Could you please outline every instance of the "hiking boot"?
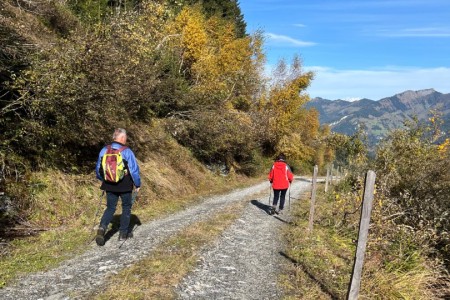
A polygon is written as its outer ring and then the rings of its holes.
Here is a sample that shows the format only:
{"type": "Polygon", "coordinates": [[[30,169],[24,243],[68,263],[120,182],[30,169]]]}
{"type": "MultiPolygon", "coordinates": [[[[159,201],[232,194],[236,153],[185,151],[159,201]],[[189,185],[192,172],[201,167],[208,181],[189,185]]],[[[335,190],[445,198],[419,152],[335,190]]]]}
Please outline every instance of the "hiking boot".
{"type": "Polygon", "coordinates": [[[127,240],[128,237],[130,237],[128,233],[126,232],[120,232],[119,235],[118,239],[120,240],[118,241],[122,241],[127,240]]]}
{"type": "Polygon", "coordinates": [[[275,214],[276,210],[276,208],[275,207],[271,207],[269,210],[269,214],[271,215],[275,214]]]}
{"type": "Polygon", "coordinates": [[[95,240],[97,245],[100,246],[104,246],[105,244],[105,229],[101,227],[99,227],[97,231],[97,234],[95,240]]]}
{"type": "Polygon", "coordinates": [[[279,209],[277,212],[277,214],[282,214],[283,210],[284,209],[279,209]]]}

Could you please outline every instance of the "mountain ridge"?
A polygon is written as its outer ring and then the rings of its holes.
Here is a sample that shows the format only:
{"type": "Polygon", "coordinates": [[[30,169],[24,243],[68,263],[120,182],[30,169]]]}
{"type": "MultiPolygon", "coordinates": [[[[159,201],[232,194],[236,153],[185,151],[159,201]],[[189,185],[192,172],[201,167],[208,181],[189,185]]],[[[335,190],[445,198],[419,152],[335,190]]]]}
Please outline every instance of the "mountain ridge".
{"type": "Polygon", "coordinates": [[[450,129],[450,94],[445,94],[432,89],[416,90],[408,90],[390,97],[386,97],[379,100],[374,100],[365,98],[355,101],[348,101],[340,99],[332,100],[317,97],[311,100],[307,105],[308,108],[314,108],[319,112],[321,124],[329,124],[333,132],[350,135],[355,133],[359,126],[363,125],[366,129],[370,145],[375,145],[378,141],[386,137],[388,132],[394,129],[402,128],[406,120],[412,120],[415,116],[421,122],[425,122],[435,113],[439,114],[443,121],[443,131],[450,129]]]}

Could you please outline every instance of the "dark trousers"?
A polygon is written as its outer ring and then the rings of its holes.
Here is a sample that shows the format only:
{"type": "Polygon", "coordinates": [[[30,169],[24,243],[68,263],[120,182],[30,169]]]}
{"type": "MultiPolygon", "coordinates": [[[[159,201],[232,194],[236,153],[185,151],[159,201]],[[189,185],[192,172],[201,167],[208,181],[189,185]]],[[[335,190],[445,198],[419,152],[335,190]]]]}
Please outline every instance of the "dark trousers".
{"type": "Polygon", "coordinates": [[[278,201],[280,201],[279,209],[282,210],[284,209],[285,199],[286,194],[287,190],[287,189],[280,190],[274,189],[274,191],[273,206],[277,207],[278,201]]]}
{"type": "Polygon", "coordinates": [[[120,226],[119,230],[122,232],[128,232],[129,228],[130,220],[131,216],[132,196],[132,192],[121,193],[107,192],[107,207],[104,213],[100,222],[100,227],[102,227],[106,230],[109,224],[112,220],[115,212],[119,197],[121,198],[122,204],[122,213],[120,221],[120,226]]]}

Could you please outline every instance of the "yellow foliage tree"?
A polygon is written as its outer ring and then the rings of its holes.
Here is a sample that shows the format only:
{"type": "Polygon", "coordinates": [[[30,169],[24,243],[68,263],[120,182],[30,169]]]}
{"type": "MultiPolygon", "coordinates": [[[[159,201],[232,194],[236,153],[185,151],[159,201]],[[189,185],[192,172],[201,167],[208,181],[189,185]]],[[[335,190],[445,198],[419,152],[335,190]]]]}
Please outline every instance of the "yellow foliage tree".
{"type": "Polygon", "coordinates": [[[268,92],[264,93],[261,98],[260,106],[265,112],[267,119],[267,129],[268,139],[272,147],[272,151],[279,152],[284,152],[293,159],[302,160],[310,160],[313,153],[310,143],[317,137],[318,133],[319,125],[317,112],[304,109],[303,107],[309,100],[309,95],[304,92],[313,78],[313,72],[303,72],[300,59],[295,57],[290,67],[290,69],[284,61],[280,61],[277,67],[274,71],[273,80],[268,92]]]}
{"type": "Polygon", "coordinates": [[[200,59],[204,55],[207,48],[208,37],[205,28],[205,20],[200,8],[201,7],[196,6],[194,7],[185,7],[168,27],[168,31],[174,35],[181,35],[182,58],[185,63],[190,64],[194,63],[200,59]]]}
{"type": "Polygon", "coordinates": [[[192,90],[198,104],[209,106],[230,109],[248,108],[256,89],[256,84],[248,84],[252,82],[259,82],[260,70],[263,63],[262,46],[259,35],[236,38],[235,24],[231,22],[218,17],[212,17],[206,20],[202,14],[201,7],[185,7],[168,27],[168,35],[175,35],[181,33],[179,44],[184,70],[189,76],[193,85],[192,90]]]}

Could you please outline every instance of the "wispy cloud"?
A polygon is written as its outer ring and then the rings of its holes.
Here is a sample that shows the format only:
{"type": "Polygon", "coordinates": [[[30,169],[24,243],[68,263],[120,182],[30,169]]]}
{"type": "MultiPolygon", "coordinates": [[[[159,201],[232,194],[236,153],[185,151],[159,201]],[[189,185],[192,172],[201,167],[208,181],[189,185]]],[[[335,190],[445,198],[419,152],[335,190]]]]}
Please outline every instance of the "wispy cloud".
{"type": "Polygon", "coordinates": [[[269,42],[271,42],[276,45],[281,46],[285,46],[287,45],[297,47],[307,47],[316,45],[316,43],[308,41],[305,41],[293,38],[285,35],[281,35],[272,33],[267,33],[266,36],[267,37],[269,42]]]}
{"type": "Polygon", "coordinates": [[[391,37],[450,37],[450,28],[446,27],[424,27],[420,28],[415,28],[393,29],[383,29],[378,31],[378,36],[391,37]]]}
{"type": "Polygon", "coordinates": [[[305,24],[297,23],[295,24],[293,24],[293,26],[303,28],[307,26],[305,24]]]}
{"type": "Polygon", "coordinates": [[[363,70],[348,70],[336,69],[319,66],[313,67],[305,67],[305,69],[314,71],[316,76],[307,92],[313,97],[321,97],[329,99],[341,99],[358,98],[362,97],[377,100],[386,97],[408,90],[417,90],[431,88],[443,93],[450,93],[450,87],[448,84],[448,78],[450,78],[450,68],[446,67],[432,68],[421,68],[391,67],[363,70]]]}

